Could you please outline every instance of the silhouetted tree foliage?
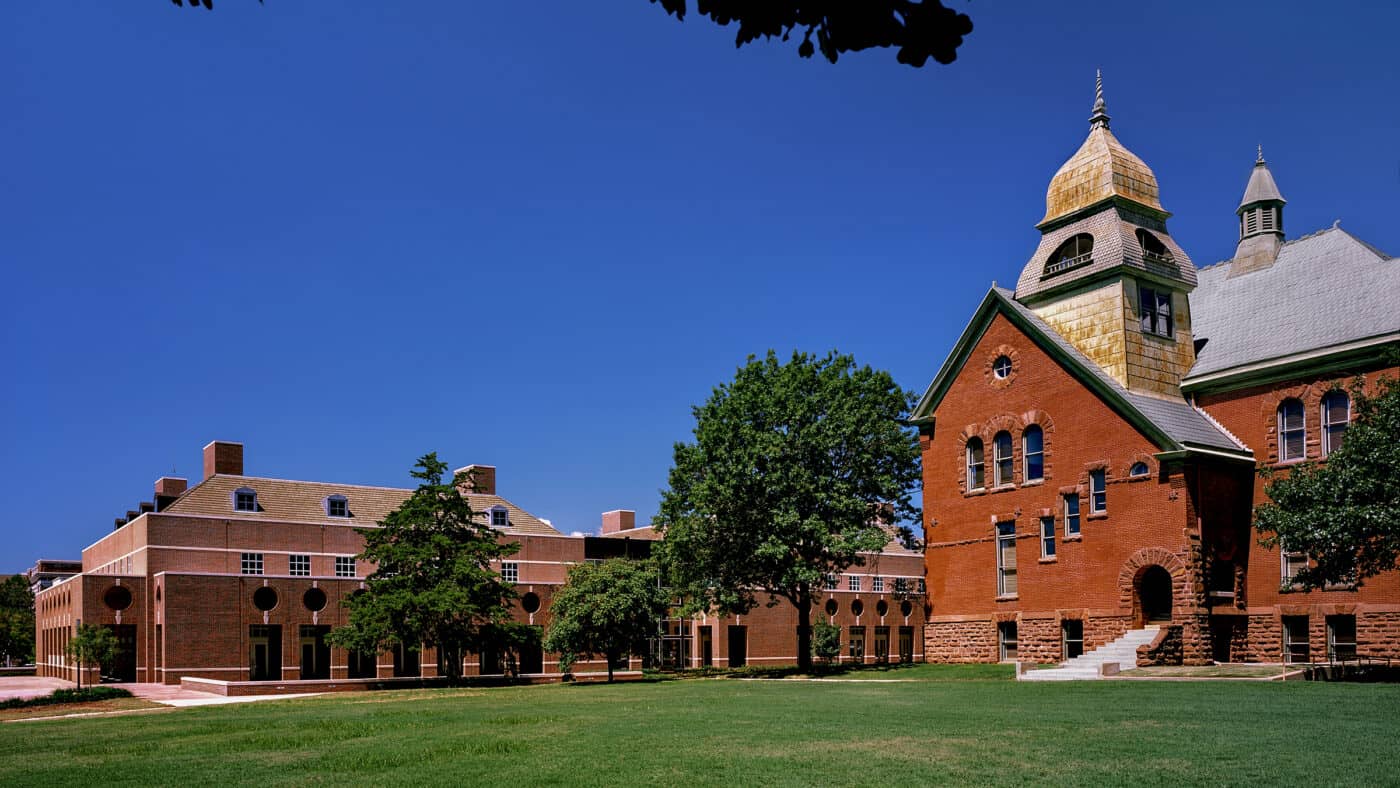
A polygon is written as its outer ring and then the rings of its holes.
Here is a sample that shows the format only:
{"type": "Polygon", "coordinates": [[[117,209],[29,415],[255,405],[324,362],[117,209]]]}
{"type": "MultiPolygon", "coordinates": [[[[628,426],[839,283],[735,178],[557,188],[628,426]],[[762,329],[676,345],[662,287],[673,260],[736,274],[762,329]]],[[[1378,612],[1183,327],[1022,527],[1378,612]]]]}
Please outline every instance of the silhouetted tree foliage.
{"type": "MultiPolygon", "coordinates": [[[[213,5],[213,0],[188,0],[188,7],[195,8],[202,7],[206,9],[212,9],[213,5]]],[[[184,6],[185,4],[184,0],[172,0],[173,4],[180,6],[184,6]]],[[[262,0],[258,0],[260,4],[264,1],[262,0]]]]}
{"type": "MultiPolygon", "coordinates": [[[[796,30],[803,36],[797,50],[800,57],[810,58],[818,49],[830,63],[836,63],[841,53],[876,47],[898,47],[897,62],[921,68],[930,57],[942,64],[952,63],[963,40],[972,30],[972,21],[968,16],[945,7],[939,0],[819,0],[812,2],[769,0],[697,0],[696,12],[722,26],[737,22],[736,48],[758,39],[778,37],[787,42],[796,30]]],[[[651,0],[682,21],[687,13],[688,0],[651,0]]]]}
{"type": "Polygon", "coordinates": [[[25,663],[33,659],[35,642],[35,608],[34,597],[27,579],[22,575],[11,575],[0,582],[0,664],[11,662],[25,663]]]}

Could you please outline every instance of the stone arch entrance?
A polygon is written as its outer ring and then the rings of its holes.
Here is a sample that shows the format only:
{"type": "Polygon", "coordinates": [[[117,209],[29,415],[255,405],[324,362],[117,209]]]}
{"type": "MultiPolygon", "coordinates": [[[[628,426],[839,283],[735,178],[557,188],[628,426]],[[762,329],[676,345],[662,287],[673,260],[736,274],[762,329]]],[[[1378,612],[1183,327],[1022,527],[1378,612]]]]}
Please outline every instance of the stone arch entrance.
{"type": "Polygon", "coordinates": [[[1171,574],[1164,568],[1155,564],[1142,569],[1136,584],[1136,607],[1140,612],[1139,617],[1142,623],[1148,624],[1157,623],[1170,623],[1172,619],[1172,607],[1173,599],[1171,574]]]}

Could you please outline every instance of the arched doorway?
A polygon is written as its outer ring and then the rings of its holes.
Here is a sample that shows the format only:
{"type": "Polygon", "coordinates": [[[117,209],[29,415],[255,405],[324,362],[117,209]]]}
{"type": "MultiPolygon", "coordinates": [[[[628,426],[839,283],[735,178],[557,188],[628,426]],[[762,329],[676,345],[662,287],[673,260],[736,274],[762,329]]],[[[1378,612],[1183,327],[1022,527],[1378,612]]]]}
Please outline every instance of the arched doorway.
{"type": "Polygon", "coordinates": [[[1144,568],[1137,585],[1138,602],[1143,624],[1170,623],[1172,619],[1172,579],[1170,573],[1159,565],[1152,565],[1144,568]]]}

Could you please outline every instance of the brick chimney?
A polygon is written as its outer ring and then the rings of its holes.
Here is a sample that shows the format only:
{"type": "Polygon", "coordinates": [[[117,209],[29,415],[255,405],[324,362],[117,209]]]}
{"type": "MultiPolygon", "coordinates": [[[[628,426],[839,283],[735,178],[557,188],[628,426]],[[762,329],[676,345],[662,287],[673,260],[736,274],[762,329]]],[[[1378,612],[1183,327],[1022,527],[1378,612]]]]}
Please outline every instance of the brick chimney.
{"type": "Polygon", "coordinates": [[[454,475],[465,473],[469,475],[470,481],[464,488],[464,492],[470,494],[477,494],[496,495],[496,466],[473,464],[454,470],[454,475]]]}
{"type": "Polygon", "coordinates": [[[177,477],[162,477],[155,481],[154,492],[155,511],[159,512],[164,510],[186,491],[188,484],[186,479],[177,477]]]}
{"type": "Polygon", "coordinates": [[[605,535],[625,531],[629,531],[635,528],[635,510],[613,510],[602,513],[602,524],[601,533],[605,535]]]}
{"type": "Polygon", "coordinates": [[[219,441],[212,441],[203,448],[203,472],[206,479],[216,474],[233,475],[243,475],[243,458],[244,448],[242,443],[219,441]]]}

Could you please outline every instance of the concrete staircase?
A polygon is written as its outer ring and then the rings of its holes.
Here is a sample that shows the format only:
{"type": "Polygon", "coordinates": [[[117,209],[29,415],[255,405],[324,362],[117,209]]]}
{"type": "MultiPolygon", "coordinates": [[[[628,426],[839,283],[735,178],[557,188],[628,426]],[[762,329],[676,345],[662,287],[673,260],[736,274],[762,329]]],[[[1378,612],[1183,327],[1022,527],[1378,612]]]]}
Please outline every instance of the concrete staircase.
{"type": "Polygon", "coordinates": [[[1135,667],[1138,647],[1149,643],[1157,636],[1159,628],[1154,624],[1141,629],[1131,630],[1118,639],[1075,658],[1060,663],[1058,667],[1030,670],[1018,674],[1018,680],[1033,681],[1096,680],[1101,678],[1101,666],[1106,663],[1117,663],[1123,671],[1135,667]]]}

